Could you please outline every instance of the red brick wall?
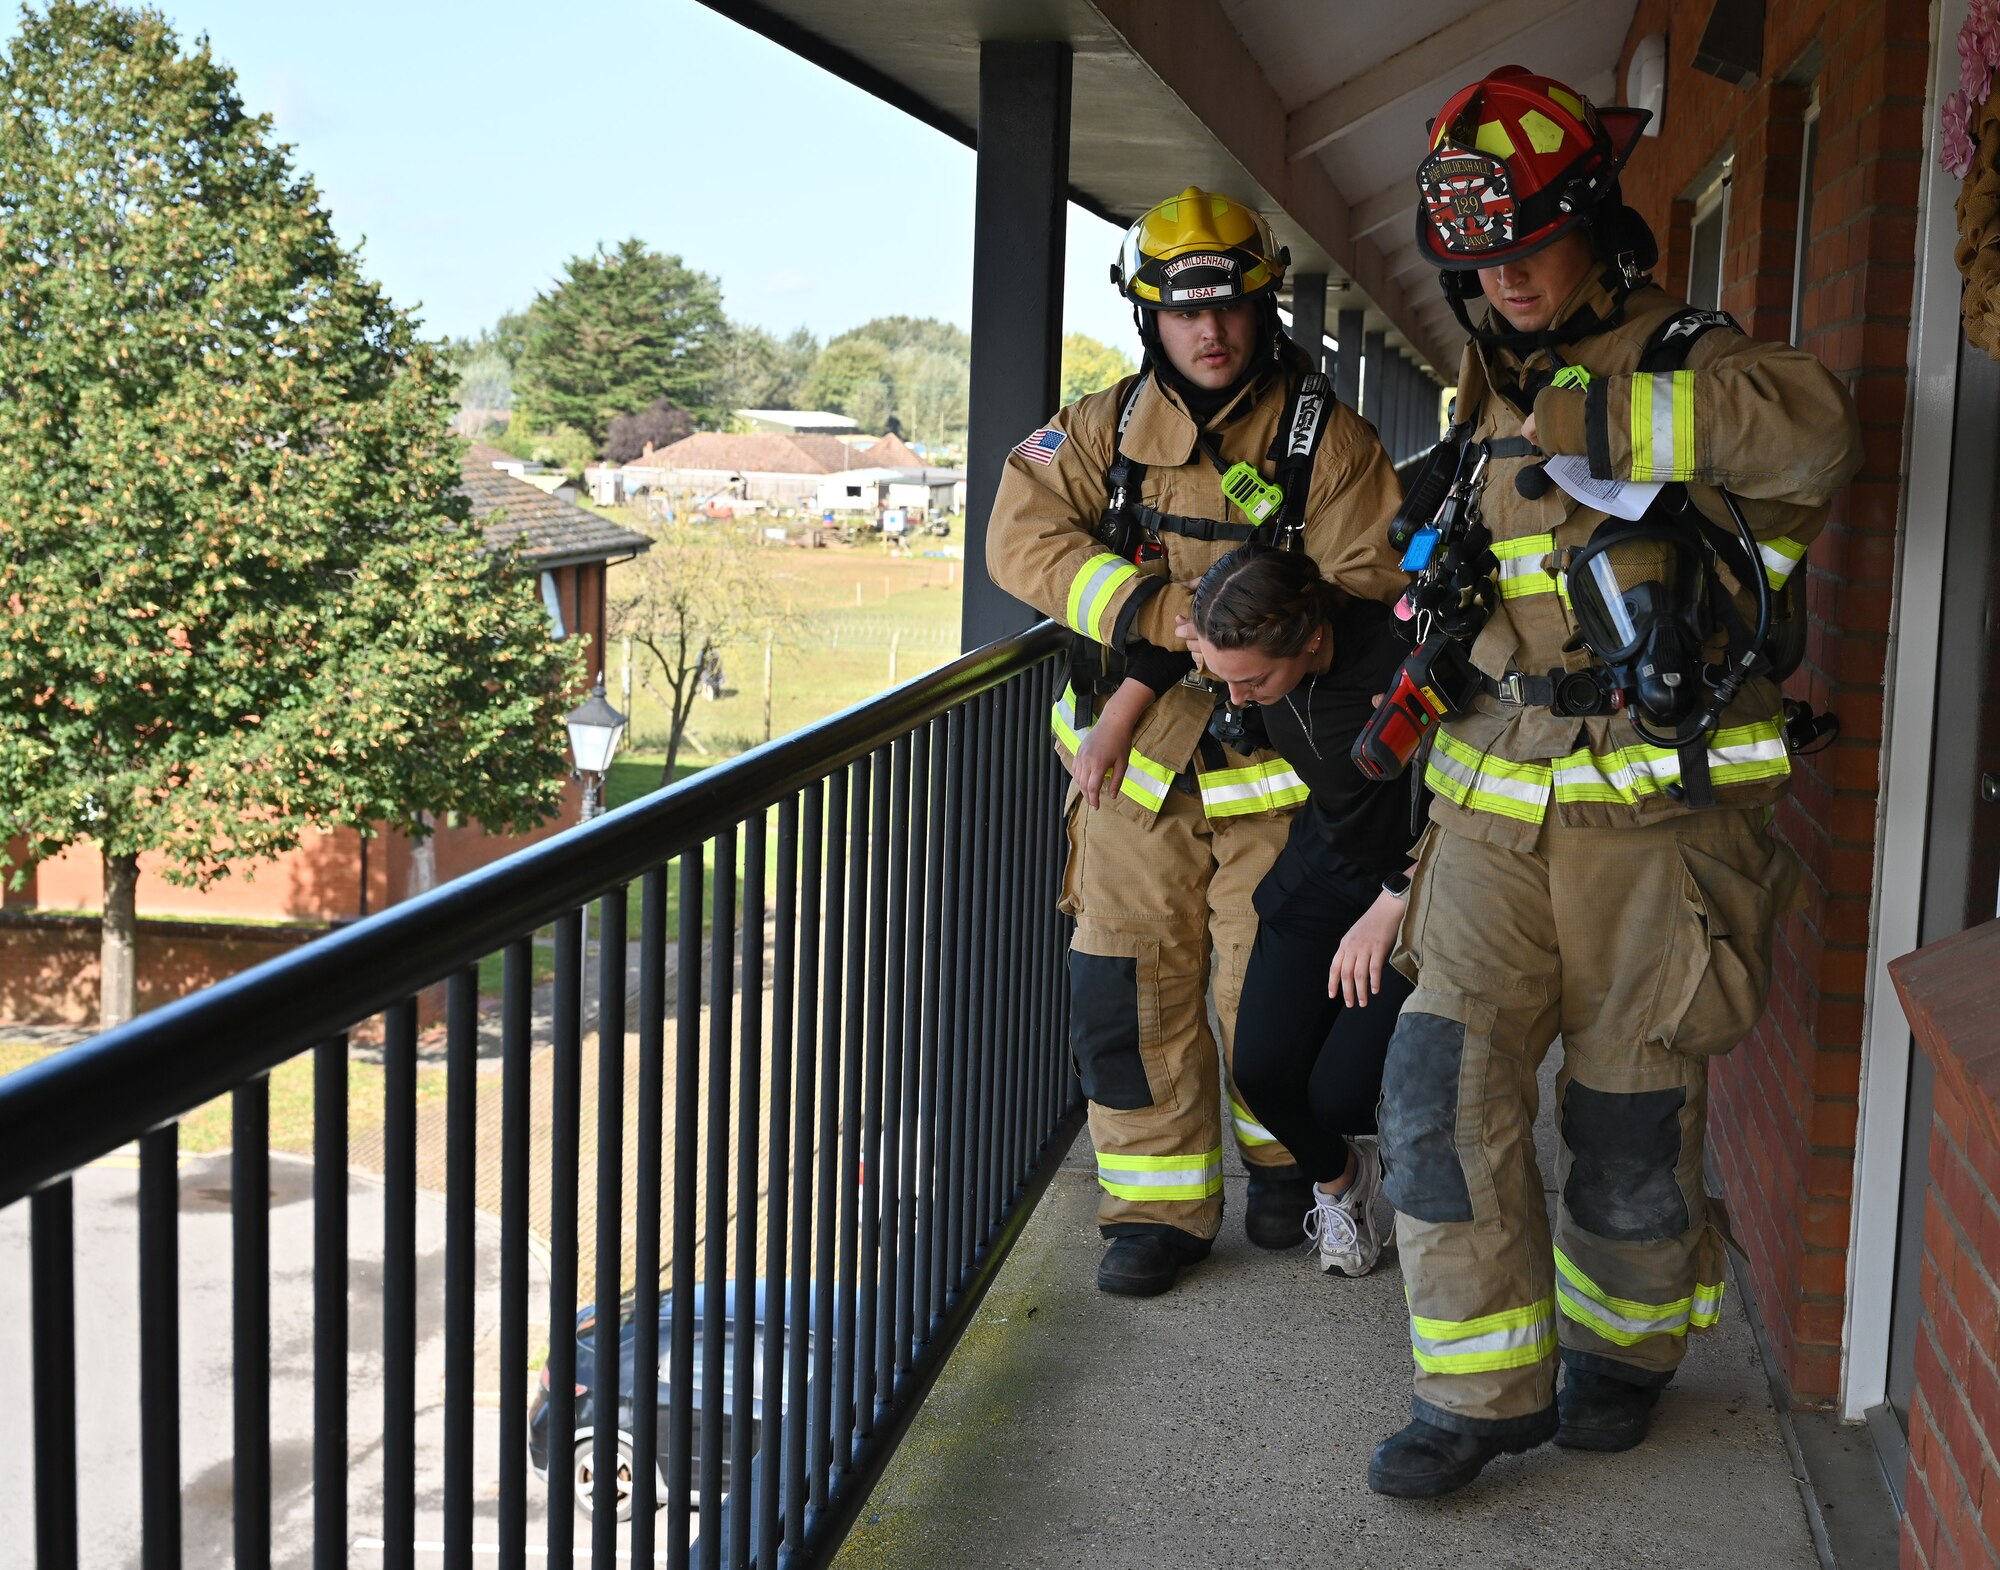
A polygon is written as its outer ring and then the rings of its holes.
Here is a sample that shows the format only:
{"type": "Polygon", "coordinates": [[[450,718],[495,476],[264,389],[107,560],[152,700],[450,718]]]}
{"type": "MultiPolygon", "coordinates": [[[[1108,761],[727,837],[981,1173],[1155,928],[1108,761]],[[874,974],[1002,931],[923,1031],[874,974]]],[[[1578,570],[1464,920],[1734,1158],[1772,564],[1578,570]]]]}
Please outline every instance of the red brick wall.
{"type": "MultiPolygon", "coordinates": [[[[158,857],[142,856],[137,902],[141,916],[231,917],[255,919],[329,921],[363,915],[361,897],[362,843],[356,831],[305,834],[298,850],[238,870],[203,891],[175,884],[158,874],[158,857]]],[[[514,835],[489,834],[477,823],[441,828],[436,835],[436,878],[439,884],[477,869],[577,823],[582,787],[567,781],[557,813],[537,829],[514,835]]],[[[7,897],[6,908],[31,903],[50,911],[96,911],[102,904],[102,861],[96,846],[84,843],[35,867],[28,892],[7,897]]],[[[367,913],[376,913],[409,896],[410,842],[397,834],[380,834],[367,843],[367,913]]]]}
{"type": "Polygon", "coordinates": [[[1802,1401],[1832,1401],[1838,1391],[1857,1110],[1885,658],[1895,554],[1928,45],[1928,8],[1918,0],[1773,0],[1768,8],[1762,81],[1740,89],[1693,70],[1692,53],[1712,8],[1708,0],[1640,0],[1619,74],[1638,38],[1664,31],[1670,40],[1664,136],[1644,139],[1627,170],[1625,192],[1662,236],[1662,282],[1685,284],[1694,183],[1726,153],[1735,153],[1722,302],[1754,336],[1783,340],[1790,329],[1803,115],[1815,84],[1821,101],[1813,209],[1803,284],[1802,343],[1848,385],[1863,418],[1864,469],[1807,555],[1808,655],[1791,691],[1841,715],[1842,738],[1830,751],[1795,761],[1794,789],[1777,822],[1806,865],[1805,908],[1780,926],[1772,1006],[1757,1033],[1714,1070],[1710,1152],[1783,1372],[1802,1401]],[[1809,78],[1796,67],[1816,42],[1824,64],[1809,78]]]}
{"type": "Polygon", "coordinates": [[[1911,1405],[1902,1558],[1905,1567],[1991,1567],[2000,1560],[2000,1466],[1993,1447],[2000,1442],[2000,1247],[2000,1151],[1991,1136],[1992,1118],[1972,1117],[1953,1074],[1937,1077],[1929,1158],[1932,1182],[1924,1212],[1923,1308],[1916,1351],[1917,1390],[1911,1405]]]}
{"type": "MultiPolygon", "coordinates": [[[[99,923],[94,917],[63,917],[11,912],[0,918],[0,1021],[33,1025],[93,1025],[99,1014],[99,923]]],[[[320,927],[244,927],[204,923],[142,921],[137,941],[139,1010],[152,1009],[280,955],[320,935],[320,927]]]]}

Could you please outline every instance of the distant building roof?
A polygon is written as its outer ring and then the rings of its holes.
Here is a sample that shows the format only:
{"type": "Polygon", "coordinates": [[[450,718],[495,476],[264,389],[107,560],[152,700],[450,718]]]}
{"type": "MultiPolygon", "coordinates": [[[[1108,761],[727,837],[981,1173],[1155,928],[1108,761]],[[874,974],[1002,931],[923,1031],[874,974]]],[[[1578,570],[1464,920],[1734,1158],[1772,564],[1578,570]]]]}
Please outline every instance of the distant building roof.
{"type": "Polygon", "coordinates": [[[857,422],[849,417],[828,411],[741,409],[733,411],[736,417],[747,422],[788,432],[813,432],[824,433],[859,430],[857,422]]]}
{"type": "Polygon", "coordinates": [[[892,433],[883,435],[863,450],[863,455],[871,466],[893,468],[922,467],[925,461],[898,436],[892,433]]]}
{"type": "Polygon", "coordinates": [[[477,447],[464,461],[460,490],[471,500],[473,517],[484,524],[487,539],[495,545],[515,545],[527,560],[546,568],[632,555],[650,548],[652,541],[645,535],[623,527],[569,501],[548,494],[532,485],[476,460],[477,447]]]}
{"type": "Polygon", "coordinates": [[[499,466],[522,465],[526,461],[489,444],[474,441],[469,444],[463,463],[468,467],[489,468],[499,466]]]}
{"type": "Polygon", "coordinates": [[[735,434],[699,432],[626,465],[626,470],[686,470],[712,472],[818,475],[862,466],[857,455],[835,437],[825,435],[764,433],[735,434]]]}

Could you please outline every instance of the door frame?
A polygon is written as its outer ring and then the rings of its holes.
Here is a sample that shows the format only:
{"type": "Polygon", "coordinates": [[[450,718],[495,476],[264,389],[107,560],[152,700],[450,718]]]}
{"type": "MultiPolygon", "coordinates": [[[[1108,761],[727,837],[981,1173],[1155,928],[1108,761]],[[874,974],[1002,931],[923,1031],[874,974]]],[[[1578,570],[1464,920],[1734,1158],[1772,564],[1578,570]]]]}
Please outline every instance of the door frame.
{"type": "Polygon", "coordinates": [[[1894,1270],[1900,1216],[1911,1036],[1886,965],[1918,946],[1929,809],[1960,324],[1961,281],[1954,260],[1958,182],[1937,164],[1938,105],[1958,74],[1956,38],[1967,12],[1967,0],[1938,0],[1933,4],[1930,79],[1925,102],[1924,182],[1921,197],[1905,423],[1903,516],[1887,659],[1885,708],[1854,1182],[1843,1331],[1842,1416],[1855,1422],[1886,1401],[1894,1270]]]}

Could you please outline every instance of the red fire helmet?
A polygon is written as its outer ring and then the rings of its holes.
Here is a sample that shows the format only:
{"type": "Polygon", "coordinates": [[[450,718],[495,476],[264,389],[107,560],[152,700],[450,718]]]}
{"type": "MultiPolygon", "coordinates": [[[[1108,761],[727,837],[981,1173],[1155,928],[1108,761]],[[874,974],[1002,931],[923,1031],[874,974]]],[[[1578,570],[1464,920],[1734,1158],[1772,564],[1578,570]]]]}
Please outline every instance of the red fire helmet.
{"type": "Polygon", "coordinates": [[[1563,83],[1510,64],[1455,93],[1431,123],[1431,150],[1418,171],[1417,241],[1425,256],[1440,269],[1461,270],[1494,266],[1539,251],[1603,203],[1615,200],[1618,176],[1651,113],[1637,108],[1598,108],[1563,83]]]}

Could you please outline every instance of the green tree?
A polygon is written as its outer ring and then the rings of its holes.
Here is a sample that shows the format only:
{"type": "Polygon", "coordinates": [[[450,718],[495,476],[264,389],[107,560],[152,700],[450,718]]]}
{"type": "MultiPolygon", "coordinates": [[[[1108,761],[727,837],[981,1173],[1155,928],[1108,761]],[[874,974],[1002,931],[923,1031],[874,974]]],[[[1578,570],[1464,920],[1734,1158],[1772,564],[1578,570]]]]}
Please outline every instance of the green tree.
{"type": "Polygon", "coordinates": [[[185,53],[159,13],[60,0],[25,12],[11,51],[0,59],[0,306],[10,331],[0,335],[0,602],[9,612],[0,652],[0,842],[20,837],[34,859],[94,841],[105,865],[103,1018],[116,1023],[134,1010],[135,885],[142,852],[172,878],[198,886],[297,844],[307,829],[386,823],[421,839],[435,815],[455,812],[500,828],[539,820],[559,798],[571,659],[550,639],[530,574],[486,548],[459,495],[449,372],[338,243],[312,182],[293,172],[267,118],[248,114],[204,39],[185,53]]]}
{"type": "Polygon", "coordinates": [[[967,428],[969,400],[969,363],[937,350],[909,347],[891,354],[890,369],[893,411],[904,426],[907,436],[933,447],[964,441],[967,428]]]}
{"type": "Polygon", "coordinates": [[[829,344],[817,357],[802,389],[806,407],[848,415],[866,432],[880,433],[891,411],[891,351],[881,343],[848,335],[829,344]]]}
{"type": "Polygon", "coordinates": [[[921,350],[945,354],[969,363],[971,339],[965,329],[939,319],[891,316],[872,319],[831,340],[830,344],[856,339],[862,339],[878,343],[892,353],[905,350],[921,350]]]}
{"type": "Polygon", "coordinates": [[[724,420],[737,408],[795,408],[820,347],[816,339],[803,325],[781,339],[759,327],[731,322],[723,335],[715,380],[715,401],[724,420]]]}
{"type": "Polygon", "coordinates": [[[1082,333],[1068,333],[1061,339],[1060,386],[1060,403],[1065,406],[1090,393],[1112,385],[1135,370],[1135,364],[1124,352],[1082,333]]]}
{"type": "Polygon", "coordinates": [[[718,281],[629,238],[610,251],[601,245],[593,255],[571,258],[560,281],[533,303],[514,387],[519,413],[535,430],[574,426],[601,449],[613,417],[643,410],[663,398],[710,424],[718,417],[714,383],[725,326],[718,281]]]}
{"type": "Polygon", "coordinates": [[[454,399],[460,410],[509,411],[513,402],[513,377],[525,344],[526,312],[505,312],[493,328],[481,331],[476,337],[446,340],[442,351],[455,379],[454,399]]]}
{"type": "Polygon", "coordinates": [[[698,678],[704,663],[731,645],[775,638],[781,629],[781,613],[768,573],[744,534],[726,525],[681,523],[663,528],[651,549],[623,566],[608,579],[607,617],[609,638],[629,637],[650,657],[640,662],[641,680],[668,710],[669,730],[661,787],[674,783],[677,757],[698,690],[698,678]]]}

